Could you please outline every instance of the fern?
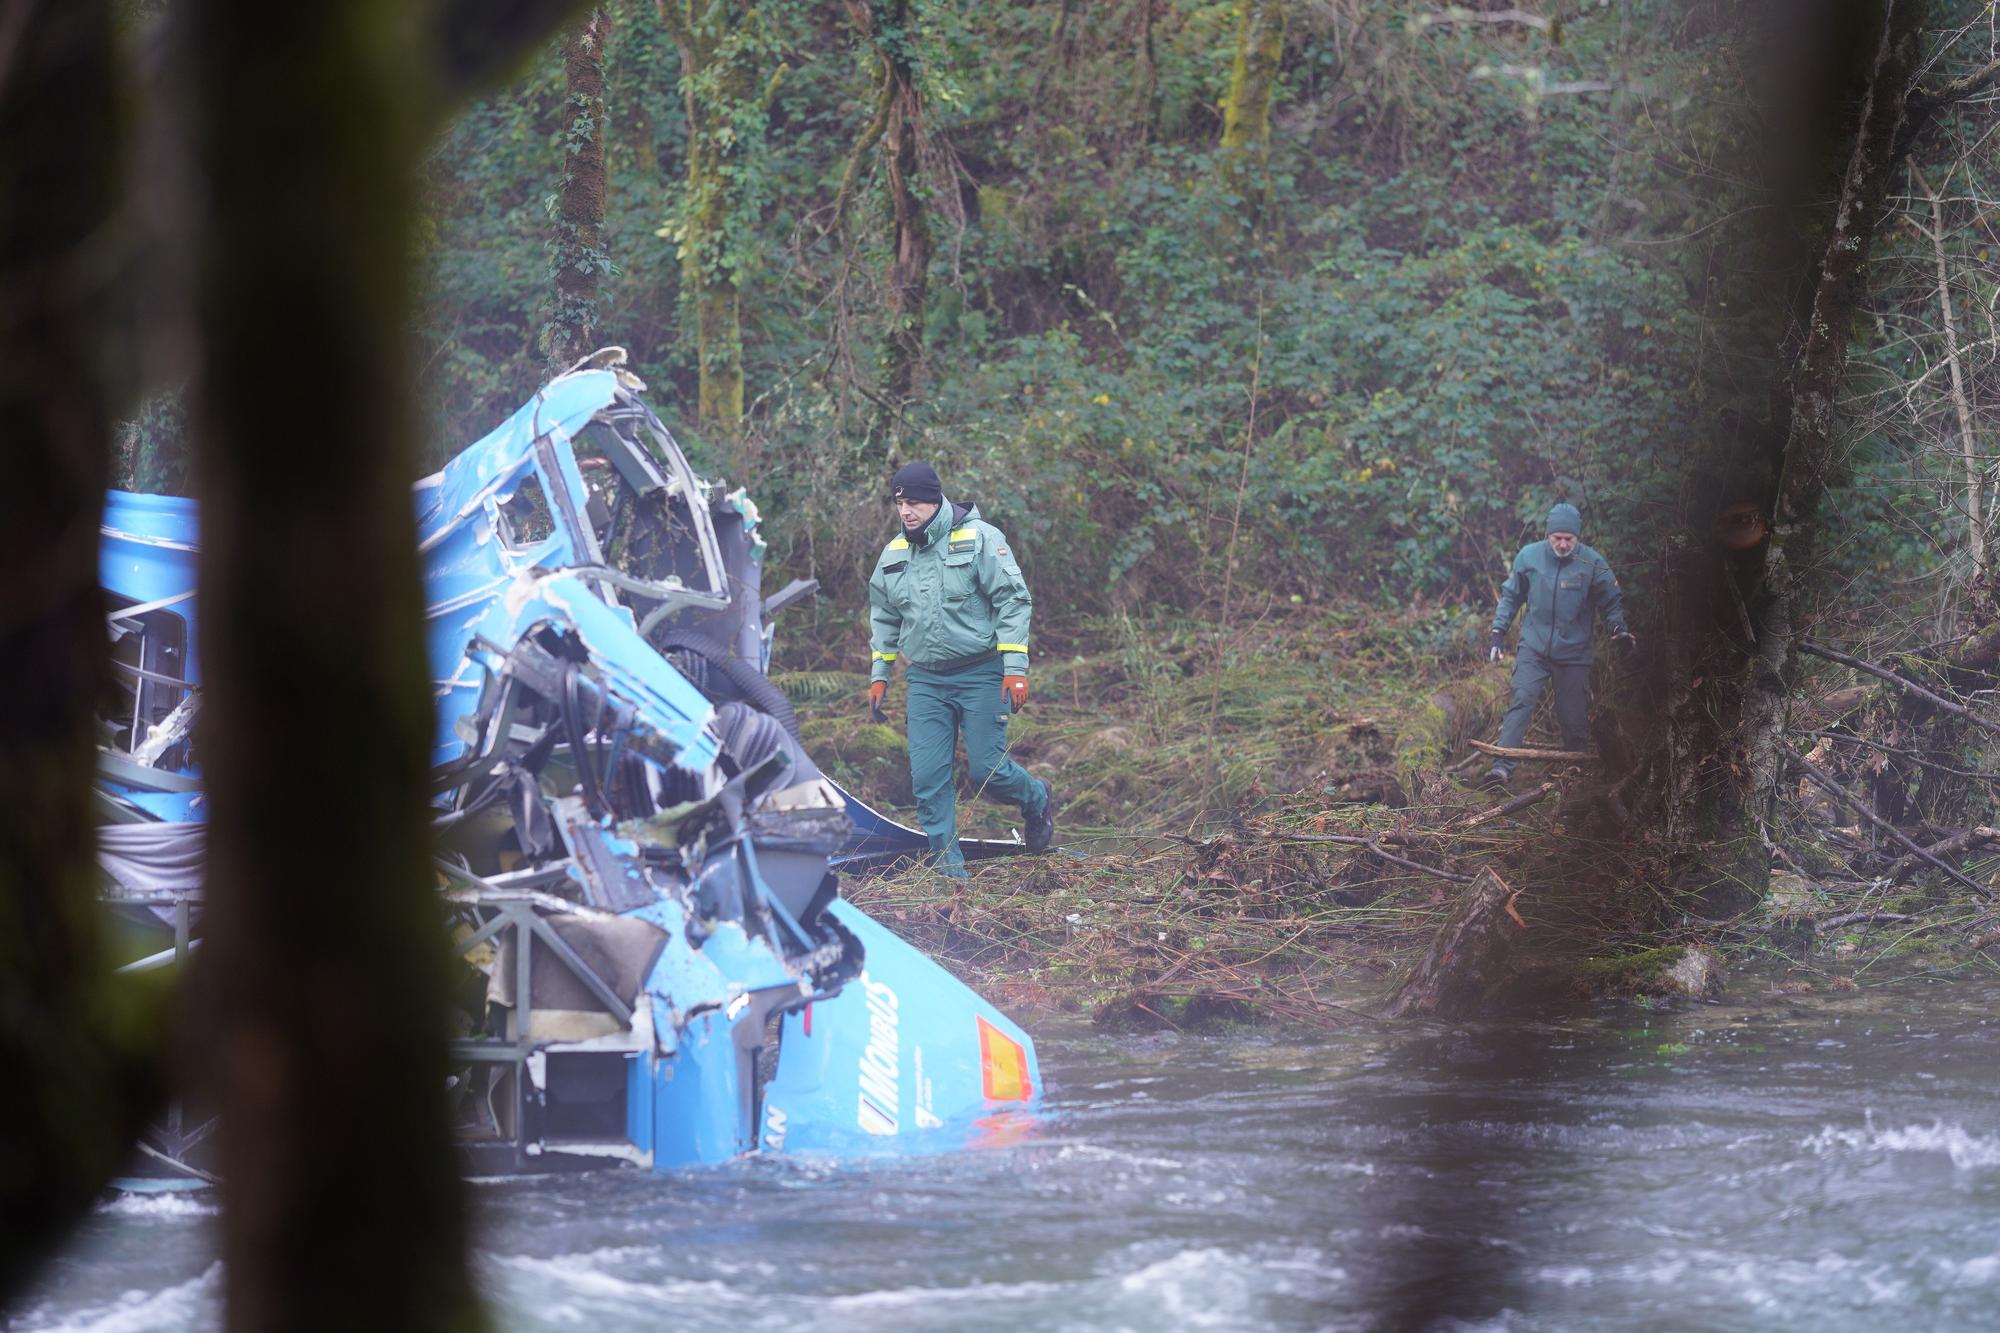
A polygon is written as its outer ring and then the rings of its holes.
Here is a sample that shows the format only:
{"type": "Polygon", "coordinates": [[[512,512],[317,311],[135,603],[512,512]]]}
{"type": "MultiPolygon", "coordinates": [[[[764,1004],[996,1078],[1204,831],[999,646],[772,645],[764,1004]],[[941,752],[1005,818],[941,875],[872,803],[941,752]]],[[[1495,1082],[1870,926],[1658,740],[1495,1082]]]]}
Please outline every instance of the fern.
{"type": "Polygon", "coordinates": [[[820,703],[865,694],[869,681],[868,677],[858,673],[834,671],[799,671],[773,674],[770,678],[794,703],[820,703]]]}

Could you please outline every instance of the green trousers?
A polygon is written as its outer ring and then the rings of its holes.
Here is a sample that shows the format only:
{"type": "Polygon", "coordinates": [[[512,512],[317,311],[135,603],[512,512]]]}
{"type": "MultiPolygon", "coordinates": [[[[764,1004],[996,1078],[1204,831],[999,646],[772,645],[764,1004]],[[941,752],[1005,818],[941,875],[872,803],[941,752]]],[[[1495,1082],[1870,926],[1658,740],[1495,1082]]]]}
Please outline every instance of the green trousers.
{"type": "Polygon", "coordinates": [[[974,787],[981,793],[1021,806],[1024,818],[1040,811],[1045,798],[1043,786],[1007,755],[1007,727],[1013,713],[1001,693],[1003,670],[997,653],[990,661],[952,673],[937,673],[912,665],[906,674],[908,688],[907,739],[919,821],[926,834],[936,868],[948,877],[963,878],[966,872],[957,837],[954,762],[956,741],[962,730],[974,787]]]}
{"type": "MultiPolygon", "coordinates": [[[[1512,676],[1512,700],[1501,729],[1498,745],[1504,748],[1519,748],[1526,735],[1535,708],[1545,688],[1553,684],[1558,722],[1566,747],[1582,750],[1592,745],[1588,721],[1590,663],[1554,663],[1535,650],[1524,648],[1518,652],[1512,676]]],[[[1511,776],[1516,766],[1515,760],[1496,759],[1493,767],[1511,776]]]]}

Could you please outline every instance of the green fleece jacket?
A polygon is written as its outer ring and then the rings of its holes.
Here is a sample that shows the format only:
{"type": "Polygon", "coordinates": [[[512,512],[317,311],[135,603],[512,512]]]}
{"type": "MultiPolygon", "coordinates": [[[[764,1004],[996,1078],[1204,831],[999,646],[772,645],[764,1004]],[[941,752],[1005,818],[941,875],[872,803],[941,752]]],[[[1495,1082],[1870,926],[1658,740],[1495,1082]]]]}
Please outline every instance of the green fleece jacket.
{"type": "Polygon", "coordinates": [[[1006,673],[1026,675],[1032,598],[1004,533],[979,518],[976,507],[954,505],[947,500],[916,540],[900,534],[884,547],[869,583],[873,680],[887,680],[897,659],[918,667],[958,666],[982,653],[999,653],[1006,673]]]}

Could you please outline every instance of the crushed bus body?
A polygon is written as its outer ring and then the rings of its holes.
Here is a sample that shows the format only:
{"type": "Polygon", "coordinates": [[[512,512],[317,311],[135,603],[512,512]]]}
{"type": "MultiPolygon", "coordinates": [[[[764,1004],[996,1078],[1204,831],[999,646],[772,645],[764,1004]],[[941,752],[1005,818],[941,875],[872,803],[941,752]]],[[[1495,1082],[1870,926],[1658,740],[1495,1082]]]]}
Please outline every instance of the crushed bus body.
{"type": "MultiPolygon", "coordinates": [[[[465,964],[452,1082],[461,1139],[473,1172],[498,1173],[625,1162],[661,1169],[726,1160],[749,1151],[930,1152],[985,1142],[1036,1106],[1040,1082],[1031,1039],[989,1003],[839,896],[838,871],[921,848],[922,837],[848,797],[804,753],[786,697],[767,680],[775,614],[811,586],[763,595],[758,512],[746,493],[703,482],[616,363],[560,376],[493,432],[413,487],[436,718],[433,752],[439,905],[465,964]]],[[[106,505],[101,564],[119,695],[104,717],[98,789],[106,902],[149,944],[128,968],[184,965],[200,945],[204,806],[199,765],[198,514],[191,500],[113,492],[106,505]]],[[[178,1111],[149,1135],[148,1160],[195,1178],[210,1168],[209,1126],[178,1111]]],[[[968,856],[1003,854],[1018,843],[967,843],[968,856]]]]}

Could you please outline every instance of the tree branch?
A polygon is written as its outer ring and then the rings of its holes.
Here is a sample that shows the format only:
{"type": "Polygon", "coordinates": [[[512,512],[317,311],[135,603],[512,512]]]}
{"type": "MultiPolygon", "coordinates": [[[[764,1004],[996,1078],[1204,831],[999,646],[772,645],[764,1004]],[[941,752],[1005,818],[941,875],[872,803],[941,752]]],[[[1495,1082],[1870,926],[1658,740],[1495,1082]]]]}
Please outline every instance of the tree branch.
{"type": "Polygon", "coordinates": [[[2000,780],[2000,772],[1993,772],[1958,769],[1926,758],[1914,751],[1887,745],[1861,736],[1818,729],[1811,729],[1796,733],[1842,742],[1856,744],[1907,759],[1920,766],[1959,777],[1992,782],[2000,780]]]}
{"type": "Polygon", "coordinates": [[[1887,821],[1882,819],[1829,775],[1801,755],[1792,754],[1792,761],[1817,785],[1853,810],[1900,845],[1984,898],[1991,898],[1993,892],[1931,854],[1887,821]]]}
{"type": "Polygon", "coordinates": [[[1812,923],[1812,931],[1817,934],[1852,925],[1877,922],[1906,922],[1913,919],[1910,915],[1884,911],[1857,911],[1843,914],[1812,923]]]}
{"type": "Polygon", "coordinates": [[[1536,787],[1501,804],[1466,818],[1458,827],[1465,832],[1491,821],[1518,812],[1540,802],[1557,789],[1557,783],[1545,782],[1536,787]]]}
{"type": "Polygon", "coordinates": [[[1965,389],[1943,235],[1941,203],[1920,169],[1912,162],[1911,175],[1927,199],[1932,220],[1931,237],[1935,259],[1946,355],[1950,373],[1951,396],[1957,415],[1960,437],[1960,453],[1966,478],[1968,541],[1973,564],[1973,584],[1976,596],[1984,596],[1987,590],[1989,557],[1982,501],[1982,465],[1975,452],[1975,434],[1971,409],[1965,389]]]}
{"type": "Polygon", "coordinates": [[[1809,640],[1799,641],[1800,651],[1842,664],[1882,679],[1944,710],[1964,718],[1976,726],[2000,736],[2000,726],[1979,717],[1964,705],[1945,698],[1879,665],[1841,653],[1809,640]]]}
{"type": "Polygon", "coordinates": [[[1598,755],[1593,752],[1566,750],[1555,750],[1527,747],[1504,747],[1476,740],[1470,740],[1471,747],[1483,753],[1505,758],[1520,760],[1563,761],[1588,761],[1598,759],[1598,755]]]}
{"type": "Polygon", "coordinates": [[[1287,843],[1327,843],[1352,846],[1363,849],[1388,862],[1445,880],[1461,883],[1471,883],[1477,877],[1455,873],[1400,857],[1383,849],[1377,840],[1360,836],[1325,834],[1269,834],[1269,840],[1287,843]]]}
{"type": "Polygon", "coordinates": [[[1928,113],[1971,98],[2000,82],[2000,60],[1995,60],[1979,70],[1952,82],[1933,93],[1919,92],[1912,96],[1913,109],[1928,113]]]}
{"type": "Polygon", "coordinates": [[[1954,105],[1969,100],[2000,82],[2000,59],[1933,92],[1913,92],[1908,100],[1907,118],[1896,144],[1895,152],[1898,157],[1909,153],[1919,137],[1935,120],[1938,113],[1954,105]]]}

